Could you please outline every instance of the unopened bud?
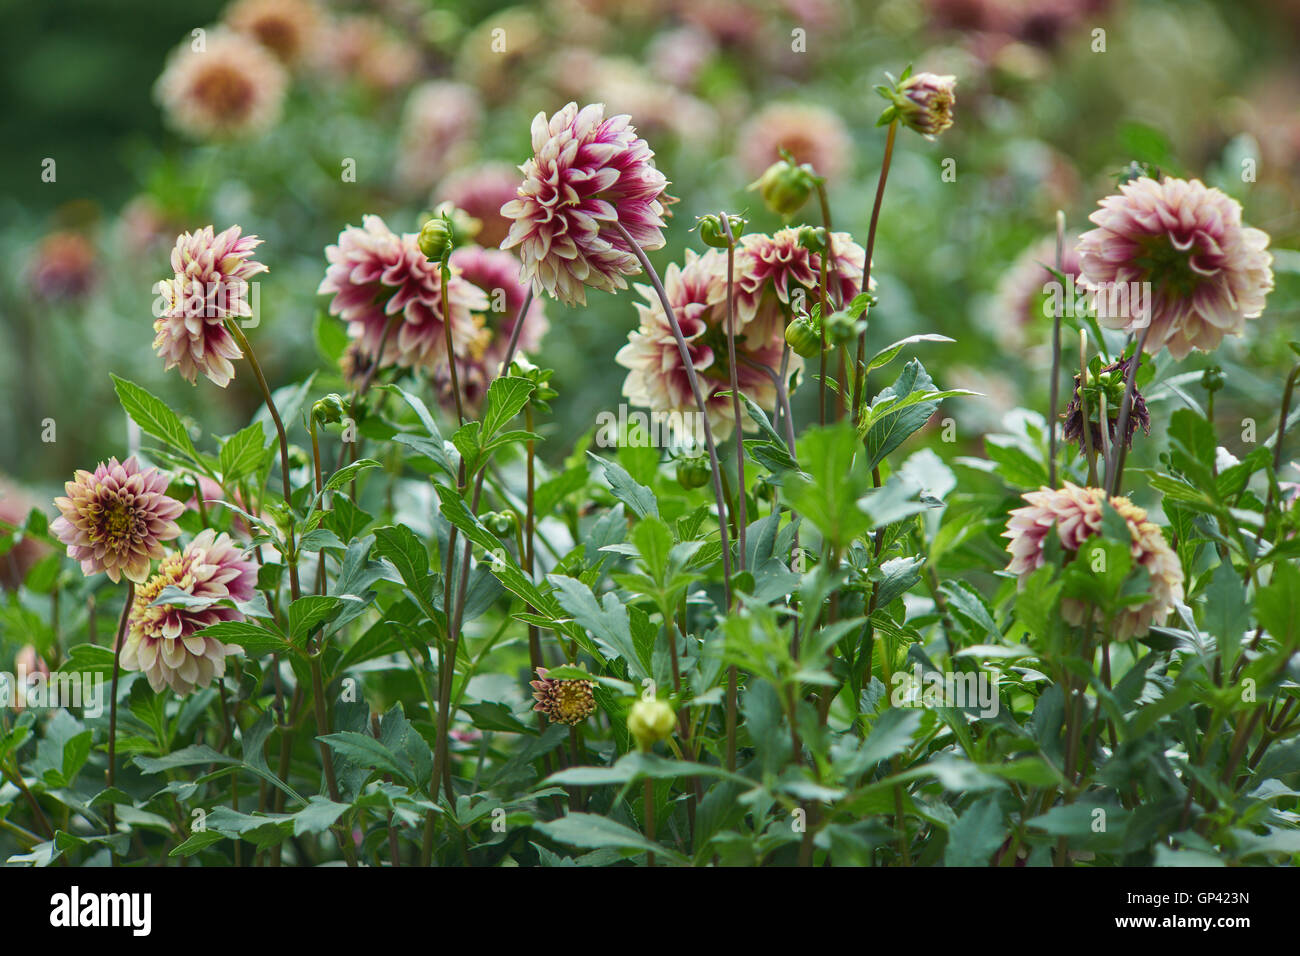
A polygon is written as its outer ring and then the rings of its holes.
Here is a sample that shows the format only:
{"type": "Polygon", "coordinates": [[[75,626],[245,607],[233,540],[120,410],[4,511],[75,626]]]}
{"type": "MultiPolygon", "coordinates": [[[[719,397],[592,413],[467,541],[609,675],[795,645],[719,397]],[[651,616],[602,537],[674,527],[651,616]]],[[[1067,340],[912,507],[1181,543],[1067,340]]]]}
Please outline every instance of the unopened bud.
{"type": "Polygon", "coordinates": [[[748,188],[757,191],[767,207],[782,217],[788,219],[804,205],[812,194],[815,184],[811,169],[805,166],[797,166],[785,160],[779,160],[768,168],[758,180],[748,188]]]}
{"type": "Polygon", "coordinates": [[[704,486],[710,479],[712,473],[709,461],[703,456],[692,456],[679,459],[676,468],[677,481],[687,490],[704,486]]]}
{"type": "Polygon", "coordinates": [[[437,215],[426,222],[419,233],[418,244],[420,249],[430,261],[440,262],[451,252],[454,237],[452,224],[448,219],[437,215]]]}
{"type": "Polygon", "coordinates": [[[649,751],[655,743],[666,739],[671,735],[676,720],[672,709],[668,704],[656,699],[638,699],[629,712],[627,722],[628,730],[636,741],[640,750],[649,751]]]}
{"type": "Polygon", "coordinates": [[[785,340],[794,352],[804,358],[812,358],[821,354],[822,348],[821,336],[819,331],[807,317],[798,317],[785,330],[785,340]]]}

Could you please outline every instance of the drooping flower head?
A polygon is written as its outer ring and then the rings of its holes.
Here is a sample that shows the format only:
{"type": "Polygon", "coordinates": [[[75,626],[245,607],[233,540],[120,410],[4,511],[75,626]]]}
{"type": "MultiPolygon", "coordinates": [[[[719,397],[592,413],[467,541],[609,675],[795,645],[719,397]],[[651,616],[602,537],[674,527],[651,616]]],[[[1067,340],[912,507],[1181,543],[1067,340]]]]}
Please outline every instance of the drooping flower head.
{"type": "Polygon", "coordinates": [[[231,360],[243,356],[226,324],[227,319],[239,319],[253,316],[249,299],[250,279],[269,270],[253,258],[255,248],[263,242],[254,235],[242,236],[240,226],[233,226],[216,235],[212,226],[179,235],[170,257],[174,278],[159,283],[165,311],[155,322],[154,350],[165,360],[165,369],[177,368],[192,384],[200,371],[219,387],[225,387],[235,374],[231,360]]]}
{"type": "Polygon", "coordinates": [[[774,163],[782,160],[782,150],[793,155],[796,164],[810,164],[818,175],[833,181],[843,176],[849,168],[852,158],[852,140],[844,123],[837,114],[823,107],[808,103],[774,103],[762,109],[747,122],[737,135],[737,156],[744,171],[751,179],[757,178],[774,163]]]}
{"type": "Polygon", "coordinates": [[[1089,219],[1098,227],[1081,235],[1078,245],[1082,286],[1096,294],[1099,320],[1107,326],[1137,333],[1149,323],[1145,350],[1153,355],[1165,346],[1179,360],[1193,349],[1209,351],[1217,347],[1225,335],[1241,335],[1247,319],[1259,317],[1273,283],[1268,234],[1242,225],[1240,204],[1221,191],[1194,180],[1141,178],[1120,185],[1119,193],[1104,198],[1089,219]]]}
{"type": "Polygon", "coordinates": [[[374,357],[384,342],[381,366],[396,365],[432,371],[446,362],[444,315],[450,313],[453,349],[459,357],[480,358],[487,341],[481,318],[489,303],[482,290],[465,281],[453,264],[447,287],[448,308],[444,311],[438,263],[430,261],[419,248],[417,233],[395,234],[378,215],[366,215],[362,227],[348,227],[341,232],[338,243],[325,248],[329,265],[317,293],[333,295],[328,310],[348,323],[348,332],[366,354],[374,357]],[[385,331],[391,322],[394,326],[385,338],[385,331]]]}
{"type": "MultiPolygon", "coordinates": [[[[1007,570],[1018,575],[1022,587],[1033,571],[1045,564],[1045,540],[1054,529],[1063,550],[1076,554],[1088,539],[1101,533],[1106,495],[1102,489],[1078,487],[1066,481],[1059,491],[1045,487],[1022,495],[1027,505],[1011,511],[1005,536],[1010,539],[1007,549],[1012,557],[1007,570]]],[[[1110,505],[1125,520],[1132,539],[1131,552],[1134,564],[1144,567],[1149,574],[1150,598],[1144,604],[1127,606],[1114,623],[1115,637],[1121,641],[1146,634],[1152,624],[1162,625],[1174,604],[1182,601],[1184,576],[1178,557],[1168,546],[1160,528],[1148,520],[1145,510],[1134,505],[1126,497],[1109,498],[1110,505]]],[[[1065,619],[1076,626],[1084,623],[1088,613],[1087,605],[1078,599],[1067,598],[1062,601],[1061,612],[1065,619]]]]}
{"type": "Polygon", "coordinates": [[[251,37],[237,33],[226,27],[216,27],[206,31],[202,41],[187,39],[170,54],[165,68],[155,84],[155,94],[172,126],[189,137],[200,140],[241,138],[257,135],[275,125],[280,118],[287,81],[286,73],[273,54],[251,37]]]}
{"type": "MultiPolygon", "coordinates": [[[[818,301],[821,263],[821,256],[800,243],[800,229],[788,226],[772,234],[747,234],[740,238],[735,264],[737,317],[749,340],[755,343],[783,334],[785,324],[794,312],[807,312],[818,301]]],[[[844,307],[860,292],[866,258],[864,249],[846,232],[830,234],[831,259],[827,266],[829,308],[844,307]]]]}
{"type": "Polygon", "coordinates": [[[579,724],[595,711],[594,686],[593,681],[578,679],[551,679],[546,668],[538,667],[536,671],[539,679],[530,682],[536,703],[533,711],[545,714],[552,722],[573,726],[579,724]]]}
{"type": "MultiPolygon", "coordinates": [[[[725,438],[734,428],[734,406],[730,395],[720,394],[731,389],[726,328],[726,256],[719,249],[710,249],[701,255],[687,249],[685,265],[670,264],[664,272],[664,288],[681,328],[697,376],[715,439],[725,438]]],[[[667,316],[655,291],[648,286],[636,285],[646,304],[638,303],[639,327],[630,333],[628,343],[617,353],[616,362],[630,370],[622,391],[631,403],[657,412],[668,427],[690,443],[702,444],[704,424],[696,422],[697,412],[687,370],[667,316]]],[[[742,392],[762,408],[774,410],[778,392],[769,370],[779,375],[784,346],[783,325],[771,325],[765,338],[746,330],[736,338],[737,382],[742,392]]],[[[804,366],[801,358],[792,354],[787,369],[787,381],[804,366]]],[[[746,417],[742,427],[754,427],[746,417]]]]}
{"type": "Polygon", "coordinates": [[[415,193],[422,193],[428,190],[445,174],[464,160],[468,149],[477,135],[483,112],[478,94],[471,86],[449,81],[434,81],[417,86],[408,97],[404,107],[399,142],[397,177],[405,187],[415,193]]]}
{"type": "Polygon", "coordinates": [[[606,118],[604,105],[597,102],[581,109],[571,102],[549,119],[540,112],[531,123],[533,155],[520,169],[525,176],[515,198],[500,209],[513,223],[502,249],[518,248],[523,265],[522,278],[568,304],[586,304],[586,286],[613,292],[627,287],[625,277],[640,272],[639,261],[614,224],[620,224],[637,244],[648,250],[662,247],[667,180],[653,164],[653,153],[624,114],[606,118]]]}
{"type": "Polygon", "coordinates": [[[163,542],[179,537],[180,530],[175,521],[184,511],[184,505],[167,495],[168,478],[155,468],[141,470],[136,459],[131,457],[121,463],[115,458],[99,465],[94,472],[79,470],[65,486],[65,495],[53,499],[62,514],[50,524],[50,530],[67,548],[68,556],[80,562],[84,574],[88,576],[104,571],[115,583],[123,576],[136,583],[146,581],[152,560],[164,556],[163,542]]]}
{"type": "Polygon", "coordinates": [[[251,600],[256,582],[256,564],[246,558],[229,537],[206,528],[183,551],[171,553],[163,560],[158,571],[137,594],[128,618],[128,629],[121,652],[122,668],[144,673],[155,693],[167,685],[182,696],[224,674],[225,657],[237,651],[217,640],[199,635],[200,631],[218,622],[244,620],[239,609],[219,602],[251,600]],[[208,603],[154,604],[169,585],[208,603]]]}
{"type": "Polygon", "coordinates": [[[252,37],[275,54],[280,61],[288,65],[298,62],[316,45],[321,27],[321,13],[312,0],[235,0],[224,13],[224,19],[235,31],[252,37]]]}

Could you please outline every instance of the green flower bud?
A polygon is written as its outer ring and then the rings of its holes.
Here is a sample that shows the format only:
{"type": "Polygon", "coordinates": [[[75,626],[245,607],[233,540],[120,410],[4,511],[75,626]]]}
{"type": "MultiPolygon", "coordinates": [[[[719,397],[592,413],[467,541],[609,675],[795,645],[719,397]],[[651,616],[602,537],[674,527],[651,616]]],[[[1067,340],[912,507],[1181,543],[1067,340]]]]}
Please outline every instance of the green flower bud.
{"type": "Polygon", "coordinates": [[[799,246],[809,251],[820,255],[826,251],[826,231],[823,227],[805,226],[799,228],[797,234],[799,246]]]}
{"type": "Polygon", "coordinates": [[[419,232],[418,243],[419,247],[429,260],[439,262],[443,261],[450,252],[454,244],[454,233],[452,225],[448,219],[441,216],[437,216],[427,221],[419,232]]]}
{"type": "Polygon", "coordinates": [[[642,751],[649,751],[656,742],[667,739],[672,733],[676,720],[672,709],[668,704],[656,699],[638,699],[629,712],[626,726],[642,751]]]}
{"type": "Polygon", "coordinates": [[[320,423],[339,423],[347,412],[343,398],[335,392],[314,403],[312,410],[313,418],[320,423]]]}
{"type": "Polygon", "coordinates": [[[692,456],[679,459],[676,468],[676,477],[681,486],[688,490],[704,486],[711,478],[711,467],[707,458],[703,456],[692,456]]]}
{"type": "Polygon", "coordinates": [[[1225,377],[1222,369],[1217,366],[1210,366],[1204,370],[1201,381],[1201,385],[1206,391],[1211,393],[1216,392],[1224,387],[1225,381],[1225,377]]]}
{"type": "Polygon", "coordinates": [[[796,166],[785,160],[780,160],[770,166],[758,180],[748,188],[757,191],[768,208],[787,220],[804,205],[812,194],[815,184],[811,169],[805,166],[796,166]]]}
{"type": "Polygon", "coordinates": [[[482,516],[481,520],[485,527],[495,535],[502,537],[513,534],[517,524],[517,520],[513,512],[489,512],[482,516]]]}
{"type": "Polygon", "coordinates": [[[732,242],[728,242],[726,232],[722,226],[721,218],[717,215],[710,215],[699,218],[699,231],[702,241],[707,245],[714,248],[726,249],[740,237],[747,221],[738,216],[728,215],[732,242]]]}
{"type": "Polygon", "coordinates": [[[804,358],[812,358],[821,354],[822,348],[820,332],[807,317],[798,317],[786,328],[785,339],[795,353],[804,358]]]}
{"type": "Polygon", "coordinates": [[[312,463],[312,459],[308,453],[302,448],[296,445],[289,445],[288,450],[288,456],[291,468],[304,468],[309,467],[312,463]]]}
{"type": "Polygon", "coordinates": [[[840,344],[857,338],[859,331],[858,323],[849,311],[842,310],[831,313],[824,323],[828,343],[840,344]]]}

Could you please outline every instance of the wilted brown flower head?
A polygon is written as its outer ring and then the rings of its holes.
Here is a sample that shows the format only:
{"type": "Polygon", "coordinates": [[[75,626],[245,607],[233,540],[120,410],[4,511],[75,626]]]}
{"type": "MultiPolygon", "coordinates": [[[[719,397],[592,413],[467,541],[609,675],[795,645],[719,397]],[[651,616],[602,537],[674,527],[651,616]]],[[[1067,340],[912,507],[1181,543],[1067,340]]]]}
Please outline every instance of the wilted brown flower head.
{"type": "MultiPolygon", "coordinates": [[[[1010,539],[1007,549],[1012,557],[1007,570],[1018,575],[1022,587],[1033,572],[1046,562],[1044,542],[1054,528],[1062,547],[1073,558],[1087,540],[1101,533],[1106,492],[1096,488],[1082,488],[1066,482],[1059,491],[1045,487],[1022,495],[1027,505],[1011,511],[1005,536],[1010,539]]],[[[1174,604],[1182,602],[1184,575],[1177,555],[1169,548],[1159,527],[1148,520],[1145,510],[1133,505],[1128,498],[1110,497],[1110,504],[1125,520],[1132,539],[1131,552],[1134,564],[1144,567],[1149,574],[1150,599],[1142,604],[1125,608],[1114,623],[1115,639],[1124,640],[1146,634],[1152,624],[1162,625],[1174,604]]],[[[1070,624],[1081,625],[1087,619],[1088,607],[1076,598],[1062,600],[1061,613],[1070,624]]]]}
{"type": "Polygon", "coordinates": [[[99,465],[93,473],[81,470],[65,486],[65,495],[53,499],[62,514],[50,524],[50,531],[66,545],[68,556],[80,562],[84,574],[89,576],[102,571],[116,583],[123,576],[136,583],[145,582],[153,559],[164,556],[162,542],[179,537],[180,530],[175,521],[184,511],[183,504],[166,495],[168,478],[155,468],[141,470],[136,459],[132,457],[121,463],[115,458],[99,465]]]}
{"type": "MultiPolygon", "coordinates": [[[[1101,395],[1106,395],[1107,439],[1112,447],[1117,438],[1118,418],[1124,398],[1128,371],[1136,360],[1135,355],[1125,359],[1120,359],[1101,368],[1095,377],[1090,374],[1088,383],[1084,388],[1088,411],[1088,424],[1092,449],[1102,449],[1098,416],[1101,406],[1101,395]]],[[[1076,374],[1074,392],[1063,416],[1064,421],[1063,438],[1084,447],[1082,404],[1080,393],[1080,374],[1076,374]]],[[[1132,440],[1138,426],[1142,427],[1145,434],[1150,434],[1150,416],[1142,393],[1135,387],[1133,395],[1133,405],[1126,425],[1125,446],[1131,448],[1132,440]]]]}
{"type": "Polygon", "coordinates": [[[567,724],[571,726],[579,724],[595,711],[594,686],[593,681],[578,679],[550,679],[546,668],[539,667],[536,671],[539,679],[529,683],[534,691],[533,695],[537,702],[533,711],[544,713],[552,722],[567,724]]]}

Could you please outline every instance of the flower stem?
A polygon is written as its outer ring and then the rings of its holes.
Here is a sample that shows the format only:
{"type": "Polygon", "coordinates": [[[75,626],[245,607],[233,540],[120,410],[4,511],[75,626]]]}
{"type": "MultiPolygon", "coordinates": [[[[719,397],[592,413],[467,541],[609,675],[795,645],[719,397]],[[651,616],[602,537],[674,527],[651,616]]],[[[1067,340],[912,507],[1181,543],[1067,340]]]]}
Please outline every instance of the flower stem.
{"type": "Polygon", "coordinates": [[[741,403],[735,344],[734,273],[735,243],[728,214],[724,211],[720,217],[728,244],[727,254],[727,338],[734,425],[738,482],[735,523],[738,546],[737,567],[740,571],[745,570],[746,550],[747,508],[741,403]]]}
{"type": "Polygon", "coordinates": [[[1118,494],[1121,484],[1128,443],[1126,439],[1128,423],[1134,398],[1136,376],[1150,329],[1148,325],[1141,330],[1127,377],[1124,397],[1118,416],[1115,440],[1112,444],[1113,467],[1109,469],[1109,480],[1108,495],[1113,496],[1118,494]]]}
{"type": "MultiPolygon", "coordinates": [[[[129,617],[135,597],[135,583],[128,580],[126,598],[120,618],[114,648],[114,659],[110,695],[110,712],[108,746],[108,764],[106,774],[107,788],[112,789],[115,783],[116,738],[118,688],[120,676],[120,659],[129,617]]],[[[106,809],[106,813],[109,835],[115,834],[116,828],[115,803],[110,802],[106,809]]],[[[109,845],[114,866],[116,864],[116,856],[109,845]]]]}
{"type": "Polygon", "coordinates": [[[702,419],[705,438],[711,466],[715,497],[718,511],[726,606],[731,608],[731,563],[729,535],[727,529],[727,511],[720,478],[721,471],[714,439],[704,399],[690,352],[679,323],[659,277],[645,252],[620,223],[615,221],[614,225],[640,262],[651,282],[663,306],[671,327],[696,404],[702,419]]]}
{"type": "MultiPolygon", "coordinates": [[[[869,291],[873,256],[879,218],[884,192],[892,158],[898,123],[896,118],[889,124],[885,149],[869,226],[862,284],[862,291],[869,291]]],[[[853,376],[854,380],[853,401],[853,421],[856,427],[862,403],[863,379],[863,368],[865,359],[866,329],[859,333],[853,376]]]]}
{"type": "MultiPolygon", "coordinates": [[[[1050,405],[1048,426],[1049,436],[1049,486],[1056,488],[1057,462],[1057,433],[1059,398],[1061,347],[1061,308],[1054,309],[1052,347],[1052,368],[1049,386],[1049,401],[1050,405]]],[[[1058,273],[1062,271],[1065,218],[1063,211],[1058,210],[1056,214],[1056,231],[1055,264],[1058,273]]],[[[1088,426],[1085,412],[1084,421],[1085,432],[1088,426]]]]}

